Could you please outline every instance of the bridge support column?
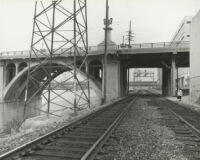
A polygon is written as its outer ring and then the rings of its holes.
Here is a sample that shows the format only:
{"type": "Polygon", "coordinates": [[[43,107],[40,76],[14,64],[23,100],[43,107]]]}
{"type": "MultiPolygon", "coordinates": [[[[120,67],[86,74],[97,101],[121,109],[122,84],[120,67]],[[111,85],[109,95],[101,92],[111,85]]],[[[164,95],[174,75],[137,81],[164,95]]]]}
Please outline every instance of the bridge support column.
{"type": "Polygon", "coordinates": [[[127,88],[126,90],[127,84],[127,75],[126,68],[121,67],[120,70],[120,96],[122,96],[126,95],[126,92],[127,88]]]}
{"type": "Polygon", "coordinates": [[[106,101],[108,102],[119,97],[120,97],[120,62],[116,60],[108,60],[107,63],[107,69],[106,86],[106,101]]]}
{"type": "Polygon", "coordinates": [[[15,64],[16,68],[16,76],[19,72],[19,63],[17,63],[15,64]]]}
{"type": "Polygon", "coordinates": [[[171,96],[176,96],[176,92],[177,88],[176,83],[177,74],[177,70],[176,61],[174,55],[172,55],[171,66],[171,96]]]}
{"type": "Polygon", "coordinates": [[[157,81],[157,85],[159,89],[161,89],[162,83],[162,73],[163,75],[162,70],[163,69],[159,68],[157,70],[157,77],[158,77],[157,81]]]}
{"type": "Polygon", "coordinates": [[[129,92],[129,81],[130,77],[129,72],[129,68],[127,68],[126,72],[127,70],[127,75],[126,88],[126,93],[128,96],[129,92]]]}
{"type": "MultiPolygon", "coordinates": [[[[12,88],[11,95],[9,96],[13,97],[12,99],[8,97],[5,99],[1,99],[0,108],[0,131],[7,130],[5,131],[10,132],[12,129],[17,130],[18,125],[23,121],[24,115],[24,95],[22,94],[21,100],[19,95],[21,95],[20,92],[22,92],[26,83],[26,82],[20,85],[20,82],[16,82],[16,86],[12,88]]],[[[42,99],[39,95],[33,99],[32,100],[28,105],[26,108],[25,118],[26,117],[33,117],[39,115],[40,113],[41,108],[42,104],[42,99]]],[[[1,83],[2,85],[2,78],[0,78],[0,89],[2,90],[5,88],[2,88],[1,83]]],[[[33,94],[36,90],[34,87],[32,88],[30,88],[30,92],[33,92],[33,94]]],[[[0,76],[1,76],[3,75],[2,71],[3,69],[0,65],[0,76]]],[[[0,96],[3,97],[3,91],[2,93],[0,92],[1,95],[0,96]]],[[[36,86],[37,85],[39,87],[40,83],[34,85],[36,86]]],[[[4,78],[5,76],[7,74],[4,74],[4,78]]],[[[6,82],[4,81],[3,81],[4,84],[6,82]]],[[[6,72],[5,70],[4,73],[6,72]]]]}
{"type": "Polygon", "coordinates": [[[3,90],[5,86],[5,64],[2,62],[0,62],[0,131],[3,127],[4,123],[4,106],[2,96],[3,98],[3,90]]]}
{"type": "Polygon", "coordinates": [[[162,85],[163,83],[162,88],[162,95],[166,96],[170,96],[171,92],[171,69],[167,68],[163,68],[163,79],[162,77],[163,82],[162,85]]]}
{"type": "Polygon", "coordinates": [[[17,131],[18,125],[19,125],[24,121],[24,117],[30,118],[33,117],[40,115],[41,111],[42,99],[39,95],[38,97],[35,97],[27,107],[26,105],[26,112],[24,116],[24,101],[17,99],[13,101],[6,101],[3,106],[3,115],[4,113],[3,122],[3,127],[2,129],[7,131],[9,132],[13,129],[17,131]]]}
{"type": "Polygon", "coordinates": [[[162,94],[165,96],[176,96],[176,88],[177,90],[176,86],[177,70],[176,63],[174,55],[172,55],[171,62],[171,66],[167,67],[169,68],[165,67],[163,69],[163,76],[162,81],[163,79],[162,94]]]}

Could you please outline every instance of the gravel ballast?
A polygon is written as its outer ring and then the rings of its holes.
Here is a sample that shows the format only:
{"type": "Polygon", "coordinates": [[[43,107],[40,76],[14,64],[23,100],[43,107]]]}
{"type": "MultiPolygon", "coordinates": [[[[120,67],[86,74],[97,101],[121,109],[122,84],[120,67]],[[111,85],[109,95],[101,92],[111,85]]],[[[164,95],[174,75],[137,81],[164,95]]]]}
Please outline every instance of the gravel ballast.
{"type": "MultiPolygon", "coordinates": [[[[96,105],[96,107],[92,106],[89,110],[89,108],[78,112],[77,115],[74,115],[72,111],[70,114],[68,114],[60,118],[48,116],[40,117],[35,117],[36,121],[43,124],[41,124],[33,128],[28,128],[21,129],[19,133],[14,133],[10,134],[0,137],[0,155],[1,155],[20,146],[36,139],[49,133],[65,126],[88,114],[93,112],[94,111],[99,109],[105,106],[99,106],[98,104],[98,108],[96,105]],[[42,123],[43,121],[38,121],[38,119],[44,119],[46,123],[42,123]]],[[[30,123],[33,122],[32,120],[30,123]]]]}
{"type": "MultiPolygon", "coordinates": [[[[95,159],[108,160],[188,160],[188,158],[183,155],[184,149],[184,145],[180,142],[175,140],[175,134],[168,128],[163,125],[162,121],[162,117],[157,110],[157,106],[152,102],[151,98],[145,97],[141,97],[133,104],[128,113],[108,141],[103,147],[95,159]]],[[[0,154],[15,148],[21,144],[27,143],[27,142],[45,134],[62,126],[66,125],[66,122],[61,122],[57,123],[53,123],[51,126],[45,127],[41,130],[36,130],[25,135],[23,134],[17,134],[11,137],[0,139],[0,154]]]]}
{"type": "Polygon", "coordinates": [[[184,146],[182,143],[175,140],[175,134],[168,128],[162,125],[162,119],[161,115],[157,112],[157,106],[155,106],[150,103],[150,99],[146,98],[139,98],[136,103],[132,106],[127,115],[104,146],[96,157],[96,159],[107,160],[187,160],[188,158],[183,155],[183,150],[184,146]]]}

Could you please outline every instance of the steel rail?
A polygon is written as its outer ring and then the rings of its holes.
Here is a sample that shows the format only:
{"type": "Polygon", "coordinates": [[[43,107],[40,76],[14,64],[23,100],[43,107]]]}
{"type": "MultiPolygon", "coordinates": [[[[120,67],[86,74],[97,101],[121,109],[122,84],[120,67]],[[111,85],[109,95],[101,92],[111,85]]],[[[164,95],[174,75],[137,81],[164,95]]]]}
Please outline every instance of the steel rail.
{"type": "Polygon", "coordinates": [[[75,126],[85,121],[86,121],[91,118],[111,107],[117,103],[118,103],[124,100],[126,98],[123,98],[111,104],[107,105],[104,106],[97,110],[87,114],[83,117],[78,118],[77,120],[73,121],[69,124],[56,130],[51,132],[36,139],[20,146],[15,149],[12,150],[1,155],[0,156],[0,160],[6,160],[17,156],[24,155],[26,151],[27,152],[34,148],[38,145],[46,142],[52,138],[54,136],[59,136],[64,132],[71,129],[75,126]]]}
{"type": "MultiPolygon", "coordinates": [[[[102,114],[113,107],[117,109],[115,112],[116,116],[112,117],[113,120],[112,120],[111,124],[107,123],[107,130],[105,127],[105,131],[103,131],[102,135],[99,135],[98,140],[95,140],[94,144],[90,144],[92,145],[87,149],[83,155],[82,160],[90,159],[95,156],[95,155],[98,151],[115,128],[119,123],[122,118],[124,117],[128,110],[128,109],[137,98],[137,95],[130,103],[130,98],[134,97],[132,96],[127,98],[123,98],[109,105],[105,105],[105,106],[91,113],[89,113],[83,117],[81,117],[69,124],[56,130],[49,133],[32,141],[25,144],[0,156],[0,160],[14,159],[28,155],[33,152],[39,147],[48,143],[53,142],[54,142],[55,138],[56,137],[60,137],[67,132],[67,133],[72,131],[73,132],[75,127],[80,125],[80,128],[82,123],[84,127],[84,123],[96,117],[102,113],[102,114]],[[124,108],[120,105],[118,110],[115,106],[115,104],[122,103],[124,102],[129,104],[124,108]]],[[[111,111],[107,112],[110,113],[110,112],[111,111]]]]}
{"type": "MultiPolygon", "coordinates": [[[[168,110],[180,120],[185,124],[193,131],[198,134],[199,138],[200,136],[200,130],[198,129],[183,117],[174,111],[173,110],[173,109],[166,107],[167,109],[168,110]]],[[[170,102],[173,103],[175,106],[176,104],[171,101],[170,102]]],[[[169,102],[170,101],[166,99],[164,100],[167,101],[169,102]]]]}
{"type": "MultiPolygon", "coordinates": [[[[200,130],[198,129],[192,124],[182,116],[180,115],[176,112],[170,107],[165,107],[166,109],[176,117],[182,122],[187,125],[190,129],[192,131],[195,133],[196,133],[197,136],[200,137],[200,130]]],[[[178,105],[180,104],[176,104],[176,103],[169,100],[165,98],[163,98],[164,101],[169,104],[170,103],[174,105],[178,105]]],[[[158,94],[154,93],[153,93],[149,91],[152,95],[154,95],[158,96],[158,94]]],[[[189,110],[192,110],[188,108],[186,108],[189,110]]],[[[200,114],[196,112],[196,113],[200,115],[200,114]]],[[[181,107],[185,108],[184,106],[181,107]]],[[[195,112],[194,110],[193,112],[195,112]]]]}
{"type": "Polygon", "coordinates": [[[126,114],[128,110],[137,99],[138,97],[136,96],[121,113],[109,127],[104,133],[92,146],[85,154],[81,159],[82,160],[91,160],[95,158],[95,156],[98,152],[101,147],[102,147],[106,140],[107,140],[114,130],[119,124],[126,114]]]}

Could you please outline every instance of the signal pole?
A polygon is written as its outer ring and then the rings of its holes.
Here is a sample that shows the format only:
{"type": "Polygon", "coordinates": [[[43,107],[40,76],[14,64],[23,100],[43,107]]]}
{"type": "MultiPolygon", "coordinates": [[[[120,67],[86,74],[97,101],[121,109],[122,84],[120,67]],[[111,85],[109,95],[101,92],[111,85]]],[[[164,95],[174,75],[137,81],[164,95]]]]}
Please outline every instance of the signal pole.
{"type": "MultiPolygon", "coordinates": [[[[128,35],[128,48],[131,48],[131,41],[133,41],[133,36],[134,38],[133,34],[135,33],[132,32],[131,25],[131,20],[129,23],[129,29],[127,37],[128,35]]],[[[129,72],[130,72],[129,68],[127,68],[127,94],[129,94],[129,72]]]]}

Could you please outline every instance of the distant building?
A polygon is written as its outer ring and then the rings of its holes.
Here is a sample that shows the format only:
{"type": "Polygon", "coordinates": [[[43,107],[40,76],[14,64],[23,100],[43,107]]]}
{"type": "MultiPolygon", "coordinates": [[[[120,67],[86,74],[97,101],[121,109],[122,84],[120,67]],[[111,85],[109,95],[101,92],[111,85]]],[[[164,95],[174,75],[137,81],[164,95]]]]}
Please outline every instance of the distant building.
{"type": "Polygon", "coordinates": [[[191,25],[191,30],[190,47],[190,100],[194,103],[200,104],[200,42],[200,11],[193,17],[191,25]]]}
{"type": "Polygon", "coordinates": [[[192,18],[191,16],[187,16],[189,17],[184,17],[178,28],[173,37],[171,41],[171,42],[186,41],[190,41],[190,29],[192,18]]]}
{"type": "MultiPolygon", "coordinates": [[[[178,28],[173,37],[171,41],[172,42],[179,42],[190,41],[190,29],[191,25],[192,17],[184,17],[178,28]]],[[[179,88],[184,89],[189,89],[189,68],[178,68],[178,82],[179,88]]],[[[176,45],[178,44],[180,43],[176,43],[176,45]]]]}

